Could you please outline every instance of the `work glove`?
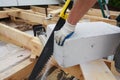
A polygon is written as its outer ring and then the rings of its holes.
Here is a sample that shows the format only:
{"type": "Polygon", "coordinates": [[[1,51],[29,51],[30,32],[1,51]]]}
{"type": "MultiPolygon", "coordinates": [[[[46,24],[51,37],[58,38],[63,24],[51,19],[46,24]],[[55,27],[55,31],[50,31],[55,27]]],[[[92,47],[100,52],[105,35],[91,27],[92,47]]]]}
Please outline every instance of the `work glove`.
{"type": "Polygon", "coordinates": [[[64,25],[60,30],[56,31],[55,32],[55,37],[54,37],[57,44],[61,46],[63,46],[65,40],[71,37],[74,32],[75,28],[75,25],[70,25],[72,24],[68,23],[67,19],[66,22],[64,25]]]}

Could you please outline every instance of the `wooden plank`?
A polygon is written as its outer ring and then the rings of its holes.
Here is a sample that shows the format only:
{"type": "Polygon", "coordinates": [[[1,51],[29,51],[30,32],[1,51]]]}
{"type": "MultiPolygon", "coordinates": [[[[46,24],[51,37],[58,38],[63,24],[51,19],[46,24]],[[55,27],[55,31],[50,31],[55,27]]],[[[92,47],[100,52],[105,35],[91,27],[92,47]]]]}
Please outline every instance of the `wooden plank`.
{"type": "MultiPolygon", "coordinates": [[[[41,13],[46,14],[45,9],[46,8],[35,6],[31,6],[32,11],[41,13]]],[[[48,12],[54,9],[48,8],[47,9],[48,12]]]]}
{"type": "MultiPolygon", "coordinates": [[[[61,12],[62,8],[59,6],[50,6],[47,8],[48,14],[51,14],[53,16],[59,16],[57,15],[61,12]]],[[[35,6],[31,6],[32,11],[37,12],[44,14],[47,14],[45,12],[45,8],[35,6]]]]}
{"type": "MultiPolygon", "coordinates": [[[[25,12],[34,14],[40,15],[44,17],[46,15],[44,14],[39,14],[41,13],[38,14],[38,12],[34,12],[31,10],[27,10],[16,8],[12,7],[14,8],[6,8],[3,10],[8,11],[9,11],[8,14],[10,17],[12,21],[17,22],[24,22],[31,25],[36,25],[40,24],[40,22],[36,22],[32,20],[30,21],[27,19],[24,20],[21,18],[19,16],[21,12],[21,11],[25,11],[25,12]],[[15,12],[11,13],[10,11],[18,11],[20,12],[15,12]],[[17,17],[17,18],[16,19],[16,17],[17,17]]],[[[42,23],[42,22],[41,21],[41,23],[42,23]]]]}
{"type": "Polygon", "coordinates": [[[113,25],[117,25],[117,21],[116,20],[112,20],[104,18],[93,16],[88,15],[84,15],[82,19],[85,20],[83,19],[87,19],[91,21],[89,22],[102,21],[113,25]]]}
{"type": "MultiPolygon", "coordinates": [[[[99,9],[95,9],[91,8],[86,14],[88,15],[95,16],[103,17],[102,14],[101,10],[99,9]]],[[[112,19],[114,19],[115,21],[116,17],[120,14],[120,12],[112,11],[110,11],[111,20],[112,19]]]]}
{"type": "Polygon", "coordinates": [[[26,10],[18,8],[17,8],[11,7],[13,8],[8,8],[4,10],[19,10],[24,11],[30,13],[37,14],[45,17],[46,16],[44,12],[43,14],[42,10],[41,12],[37,12],[30,9],[31,10],[26,10]]]}
{"type": "Polygon", "coordinates": [[[27,20],[33,22],[41,24],[43,24],[43,22],[45,19],[45,17],[43,16],[30,13],[23,11],[22,11],[18,14],[9,13],[10,16],[19,17],[17,18],[22,18],[23,20],[27,20]]]}
{"type": "MultiPolygon", "coordinates": [[[[87,19],[91,21],[89,22],[102,21],[113,25],[117,25],[117,21],[116,20],[108,19],[101,17],[102,15],[100,12],[100,10],[96,11],[98,12],[96,13],[93,8],[92,10],[91,10],[85,15],[84,16],[82,19],[83,21],[83,19],[87,19]],[[88,14],[89,12],[89,16],[88,14]],[[97,15],[94,15],[95,14],[97,15]]],[[[57,10],[50,11],[49,13],[52,13],[50,14],[55,15],[59,13],[61,9],[57,9],[57,10]]]]}
{"type": "Polygon", "coordinates": [[[104,60],[103,58],[103,60],[107,65],[114,75],[119,76],[120,76],[120,73],[116,71],[116,69],[114,65],[115,65],[114,61],[104,60]]]}
{"type": "Polygon", "coordinates": [[[93,16],[103,17],[101,11],[98,9],[94,9],[92,8],[85,14],[93,16]]]}
{"type": "Polygon", "coordinates": [[[111,17],[109,18],[114,19],[116,19],[120,14],[120,10],[119,12],[117,11],[110,11],[111,17]]]}
{"type": "Polygon", "coordinates": [[[30,51],[26,50],[23,49],[15,46],[13,47],[13,45],[9,44],[5,45],[1,47],[0,46],[0,51],[2,54],[0,56],[0,65],[1,63],[0,69],[0,73],[1,73],[7,70],[8,69],[9,69],[13,66],[19,63],[24,60],[30,56],[30,51]],[[12,49],[13,48],[14,48],[14,50],[12,49]]]}
{"type": "MultiPolygon", "coordinates": [[[[31,10],[25,10],[25,11],[33,14],[40,15],[44,17],[45,17],[45,20],[43,21],[44,25],[53,24],[54,23],[55,24],[58,20],[59,18],[57,14],[60,12],[58,11],[54,13],[54,10],[53,10],[48,13],[52,14],[51,13],[54,15],[56,16],[54,16],[50,19],[46,19],[46,16],[44,13],[36,12],[35,12],[31,10]]],[[[60,10],[60,9],[59,8],[59,10],[60,10]]],[[[56,10],[55,9],[55,11],[56,11],[56,10]]]]}
{"type": "Polygon", "coordinates": [[[32,11],[27,11],[29,10],[26,11],[22,10],[18,13],[9,13],[10,16],[17,17],[23,19],[25,22],[35,24],[43,24],[46,28],[47,25],[53,23],[57,23],[53,21],[55,20],[48,20],[44,19],[47,18],[41,13],[36,13],[32,11]],[[42,14],[42,15],[41,16],[41,14],[42,14]]]}
{"type": "Polygon", "coordinates": [[[10,27],[0,23],[0,40],[15,44],[16,45],[29,49],[31,52],[32,50],[32,54],[36,56],[39,56],[41,52],[43,47],[38,38],[33,37],[30,35],[25,33],[13,28],[10,28],[10,27]]]}
{"type": "Polygon", "coordinates": [[[0,11],[0,18],[8,18],[9,17],[8,13],[14,13],[19,11],[17,10],[18,11],[14,10],[13,10],[11,11],[0,11]]]}
{"type": "Polygon", "coordinates": [[[8,13],[8,11],[4,12],[6,11],[0,11],[0,18],[5,18],[9,17],[7,13],[8,13]]]}
{"type": "Polygon", "coordinates": [[[112,74],[113,72],[116,76],[120,76],[120,73],[116,71],[116,69],[114,65],[115,65],[114,61],[111,61],[111,68],[112,74]]]}
{"type": "MultiPolygon", "coordinates": [[[[57,19],[47,20],[45,18],[45,16],[44,16],[39,13],[37,13],[37,14],[31,11],[30,12],[28,11],[23,11],[23,10],[19,13],[9,13],[10,16],[18,17],[24,19],[26,21],[34,22],[35,23],[44,24],[45,26],[52,23],[56,23],[57,21],[57,19]]],[[[82,18],[89,19],[91,19],[89,20],[93,22],[94,21],[101,21],[112,24],[113,25],[117,25],[117,21],[116,20],[112,20],[104,18],[94,16],[86,15],[82,18]]]]}
{"type": "Polygon", "coordinates": [[[51,14],[53,16],[57,16],[62,10],[62,8],[58,8],[60,9],[50,11],[49,14],[51,14]]]}
{"type": "Polygon", "coordinates": [[[12,17],[17,17],[23,19],[23,20],[28,21],[35,23],[43,24],[44,19],[45,21],[45,16],[40,15],[36,14],[35,15],[35,11],[34,13],[28,10],[25,10],[17,8],[8,8],[4,10],[9,11],[8,15],[12,17]],[[11,12],[11,11],[15,11],[16,12],[11,12]],[[19,11],[19,12],[18,13],[18,11],[19,11]]]}
{"type": "MultiPolygon", "coordinates": [[[[29,11],[42,15],[46,16],[45,9],[45,8],[33,6],[31,6],[32,10],[33,11],[29,10],[29,11]]],[[[51,14],[53,17],[56,16],[58,17],[58,14],[61,12],[62,8],[59,8],[55,10],[51,8],[48,7],[47,10],[48,10],[48,14],[51,14]]]]}
{"type": "Polygon", "coordinates": [[[0,74],[0,80],[4,80],[2,79],[7,80],[22,80],[26,79],[27,75],[28,77],[31,72],[33,68],[36,61],[32,62],[28,59],[26,59],[26,60],[20,63],[15,66],[11,67],[11,69],[7,70],[4,72],[0,74]]]}
{"type": "Polygon", "coordinates": [[[116,80],[116,79],[112,73],[108,68],[103,61],[98,61],[100,60],[91,62],[87,63],[81,64],[80,65],[82,71],[83,77],[84,75],[84,80],[116,80]]]}
{"type": "Polygon", "coordinates": [[[103,59],[101,60],[105,62],[105,63],[114,75],[116,78],[118,80],[120,79],[120,73],[116,71],[116,69],[114,65],[115,65],[114,61],[112,61],[103,59]]]}

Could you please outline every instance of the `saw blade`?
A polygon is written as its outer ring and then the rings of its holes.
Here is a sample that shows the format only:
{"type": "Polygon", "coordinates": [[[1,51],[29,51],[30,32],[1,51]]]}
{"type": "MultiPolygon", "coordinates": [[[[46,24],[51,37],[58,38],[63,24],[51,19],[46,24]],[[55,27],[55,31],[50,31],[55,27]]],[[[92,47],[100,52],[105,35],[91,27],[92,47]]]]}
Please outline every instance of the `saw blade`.
{"type": "Polygon", "coordinates": [[[57,23],[50,36],[48,40],[47,41],[47,42],[44,47],[41,54],[36,63],[31,74],[32,75],[30,75],[28,80],[35,80],[46,64],[49,60],[52,55],[53,55],[54,41],[54,31],[56,31],[60,29],[64,24],[65,23],[65,19],[64,19],[60,17],[57,23]]]}

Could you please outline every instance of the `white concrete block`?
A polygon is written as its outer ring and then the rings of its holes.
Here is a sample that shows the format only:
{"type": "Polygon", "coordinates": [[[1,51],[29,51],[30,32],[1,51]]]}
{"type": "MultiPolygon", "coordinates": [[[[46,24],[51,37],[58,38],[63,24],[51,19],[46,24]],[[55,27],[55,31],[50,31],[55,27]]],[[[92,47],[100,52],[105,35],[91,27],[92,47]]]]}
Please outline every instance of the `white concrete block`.
{"type": "MultiPolygon", "coordinates": [[[[88,22],[86,23],[78,23],[76,27],[75,32],[71,38],[67,39],[62,47],[57,45],[58,44],[54,43],[54,54],[53,54],[59,65],[64,66],[62,67],[67,67],[75,65],[82,63],[88,62],[92,60],[99,59],[105,57],[106,57],[113,54],[116,48],[119,43],[120,39],[120,28],[103,22],[88,22]]],[[[54,26],[53,25],[51,26],[52,25],[48,26],[48,31],[49,35],[54,26]]]]}

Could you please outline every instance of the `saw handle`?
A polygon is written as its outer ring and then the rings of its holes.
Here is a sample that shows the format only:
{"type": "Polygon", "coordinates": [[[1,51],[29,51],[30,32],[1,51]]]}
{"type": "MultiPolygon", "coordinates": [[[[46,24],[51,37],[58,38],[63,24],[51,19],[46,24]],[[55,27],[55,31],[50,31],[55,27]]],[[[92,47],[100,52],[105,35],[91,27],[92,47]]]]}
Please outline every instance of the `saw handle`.
{"type": "Polygon", "coordinates": [[[40,23],[39,25],[35,25],[33,26],[33,30],[34,36],[45,35],[46,30],[45,29],[40,23]]]}

